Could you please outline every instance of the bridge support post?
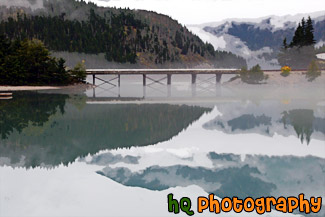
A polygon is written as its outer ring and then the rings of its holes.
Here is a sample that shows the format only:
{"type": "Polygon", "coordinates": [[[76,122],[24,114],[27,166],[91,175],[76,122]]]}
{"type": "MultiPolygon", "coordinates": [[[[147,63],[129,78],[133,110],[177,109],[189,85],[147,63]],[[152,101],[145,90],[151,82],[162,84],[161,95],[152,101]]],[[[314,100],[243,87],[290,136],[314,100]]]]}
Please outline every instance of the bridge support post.
{"type": "Polygon", "coordinates": [[[196,83],[196,79],[197,75],[196,74],[192,74],[192,84],[195,84],[196,83]]]}
{"type": "Polygon", "coordinates": [[[222,74],[216,74],[216,83],[220,83],[222,76],[222,74]]]}
{"type": "Polygon", "coordinates": [[[146,86],[146,74],[143,74],[143,86],[146,86]]]}
{"type": "Polygon", "coordinates": [[[93,85],[95,85],[95,78],[96,80],[95,74],[93,74],[93,85]]]}
{"type": "Polygon", "coordinates": [[[167,85],[171,85],[171,79],[172,75],[171,74],[167,74],[167,85]]]}

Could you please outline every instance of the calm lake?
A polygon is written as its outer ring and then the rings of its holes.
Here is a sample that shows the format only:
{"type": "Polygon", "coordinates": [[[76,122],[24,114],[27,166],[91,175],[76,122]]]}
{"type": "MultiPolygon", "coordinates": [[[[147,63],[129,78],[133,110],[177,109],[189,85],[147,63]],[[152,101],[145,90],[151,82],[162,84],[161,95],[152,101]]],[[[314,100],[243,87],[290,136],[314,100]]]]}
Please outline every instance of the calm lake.
{"type": "MultiPolygon", "coordinates": [[[[280,197],[297,196],[302,192],[307,197],[325,197],[325,90],[323,86],[302,85],[277,87],[266,85],[235,86],[225,84],[232,76],[223,76],[222,81],[225,85],[216,84],[213,76],[199,76],[196,85],[191,85],[190,76],[174,76],[172,86],[165,85],[166,80],[150,83],[143,88],[141,76],[123,77],[120,89],[114,85],[104,84],[94,89],[20,92],[13,93],[13,100],[0,100],[0,216],[176,216],[168,212],[167,195],[172,192],[175,198],[188,197],[195,201],[198,196],[206,196],[212,192],[220,198],[236,196],[240,198],[269,196],[280,197]]],[[[287,214],[274,211],[264,216],[325,216],[324,200],[321,213],[308,215],[298,213],[287,214]]],[[[219,216],[247,216],[247,213],[238,214],[231,212],[219,214],[219,216]]],[[[153,80],[159,80],[164,76],[151,76],[153,80]]],[[[216,215],[207,211],[200,216],[216,215]]],[[[254,212],[248,216],[260,216],[254,212]]],[[[196,203],[191,207],[196,211],[196,203]]],[[[188,216],[181,212],[178,216],[188,216]]]]}

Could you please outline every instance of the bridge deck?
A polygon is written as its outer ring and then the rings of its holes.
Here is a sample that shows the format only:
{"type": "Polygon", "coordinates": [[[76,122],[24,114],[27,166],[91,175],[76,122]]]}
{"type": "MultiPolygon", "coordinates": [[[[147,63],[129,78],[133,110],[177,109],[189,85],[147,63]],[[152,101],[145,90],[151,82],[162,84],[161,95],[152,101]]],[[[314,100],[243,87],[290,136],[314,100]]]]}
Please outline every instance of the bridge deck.
{"type": "MultiPolygon", "coordinates": [[[[161,81],[167,78],[167,85],[171,85],[172,75],[181,75],[188,74],[192,76],[192,84],[195,84],[197,79],[197,75],[204,74],[208,74],[216,76],[216,83],[220,83],[222,75],[227,74],[238,74],[242,71],[239,69],[87,69],[86,71],[87,75],[93,76],[93,85],[96,85],[95,81],[98,80],[104,83],[99,85],[105,84],[109,84],[113,86],[117,86],[111,82],[117,80],[119,87],[121,84],[121,75],[143,75],[143,86],[146,86],[147,82],[146,83],[147,78],[155,83],[159,83],[162,84],[161,81]],[[114,75],[114,78],[106,80],[96,75],[114,75]],[[149,75],[156,75],[167,75],[166,77],[159,79],[150,78],[149,75]]],[[[280,70],[263,70],[264,72],[279,73],[282,71],[280,70]]],[[[297,72],[306,72],[306,70],[291,70],[297,72]]]]}
{"type": "Polygon", "coordinates": [[[94,74],[99,75],[110,74],[131,75],[135,75],[140,74],[138,75],[149,74],[239,74],[241,70],[237,69],[87,69],[86,71],[88,75],[92,75],[94,74]]]}
{"type": "MultiPolygon", "coordinates": [[[[87,69],[86,72],[89,75],[121,75],[131,75],[162,74],[172,75],[175,74],[239,74],[241,70],[239,69],[87,69]]],[[[281,73],[281,70],[263,70],[264,72],[268,72],[281,73]]],[[[304,69],[295,69],[297,70],[292,70],[292,72],[305,72],[308,70],[304,69]]]]}

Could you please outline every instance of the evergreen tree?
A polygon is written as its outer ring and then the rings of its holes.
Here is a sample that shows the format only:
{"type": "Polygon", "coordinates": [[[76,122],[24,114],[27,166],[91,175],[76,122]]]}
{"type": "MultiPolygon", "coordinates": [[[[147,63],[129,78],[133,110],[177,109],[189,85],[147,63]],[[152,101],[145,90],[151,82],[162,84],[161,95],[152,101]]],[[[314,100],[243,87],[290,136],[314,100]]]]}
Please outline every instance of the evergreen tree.
{"type": "Polygon", "coordinates": [[[303,34],[303,38],[305,38],[306,30],[306,22],[304,16],[301,21],[302,32],[303,34]]]}
{"type": "Polygon", "coordinates": [[[294,47],[298,46],[299,47],[303,46],[304,38],[304,30],[301,24],[302,23],[299,23],[294,35],[294,36],[290,45],[290,47],[294,47]]]}
{"type": "Polygon", "coordinates": [[[314,30],[310,16],[308,16],[307,23],[303,17],[301,23],[299,23],[291,43],[290,42],[290,47],[294,47],[298,46],[299,47],[306,46],[310,46],[315,44],[314,35],[314,30]]]}
{"type": "Polygon", "coordinates": [[[310,46],[315,44],[314,36],[313,32],[314,34],[314,29],[312,23],[312,19],[311,21],[310,15],[307,20],[307,23],[305,31],[305,42],[307,46],[310,46]]]}
{"type": "Polygon", "coordinates": [[[247,70],[247,67],[242,67],[240,74],[240,76],[241,80],[245,83],[252,84],[261,84],[264,80],[268,79],[268,76],[266,75],[264,75],[264,73],[259,65],[258,64],[254,66],[249,70],[247,70]]]}
{"type": "Polygon", "coordinates": [[[278,60],[281,66],[288,65],[293,68],[301,69],[305,69],[315,57],[315,49],[313,45],[315,44],[314,36],[313,31],[314,31],[311,18],[309,16],[306,23],[304,17],[298,25],[292,40],[289,46],[287,45],[286,37],[283,42],[283,47],[280,52],[278,56],[278,60]]]}
{"type": "Polygon", "coordinates": [[[81,79],[77,80],[66,70],[64,65],[65,61],[62,59],[58,59],[51,57],[49,52],[45,47],[41,41],[35,39],[31,40],[22,40],[10,41],[1,35],[0,37],[0,85],[64,85],[76,82],[85,81],[85,76],[81,79]]]}
{"type": "Polygon", "coordinates": [[[215,56],[215,51],[213,45],[209,43],[206,43],[206,47],[208,52],[213,56],[215,56]]]}

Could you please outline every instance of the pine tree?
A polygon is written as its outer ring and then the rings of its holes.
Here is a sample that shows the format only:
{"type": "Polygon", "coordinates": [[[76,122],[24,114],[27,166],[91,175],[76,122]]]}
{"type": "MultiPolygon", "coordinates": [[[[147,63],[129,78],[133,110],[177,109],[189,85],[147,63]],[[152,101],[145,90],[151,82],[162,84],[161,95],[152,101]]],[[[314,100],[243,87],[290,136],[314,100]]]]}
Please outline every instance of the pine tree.
{"type": "Polygon", "coordinates": [[[306,36],[305,38],[306,34],[306,22],[304,16],[301,21],[301,25],[303,34],[303,36],[301,40],[301,45],[299,46],[305,46],[306,44],[306,36]]]}
{"type": "Polygon", "coordinates": [[[0,84],[5,85],[63,85],[75,82],[74,78],[65,70],[64,61],[63,59],[58,59],[51,57],[49,52],[41,41],[35,39],[31,40],[26,39],[22,41],[18,40],[13,41],[9,41],[5,38],[0,36],[0,43],[4,47],[0,46],[0,51],[7,46],[5,56],[0,56],[0,84]]]}
{"type": "Polygon", "coordinates": [[[280,51],[278,56],[278,60],[281,66],[288,65],[294,68],[306,68],[311,61],[315,58],[315,53],[314,46],[315,42],[313,32],[314,31],[311,18],[309,16],[306,23],[304,17],[299,24],[295,32],[292,40],[288,47],[286,37],[283,41],[283,46],[280,51]]]}
{"type": "Polygon", "coordinates": [[[306,26],[306,22],[304,16],[301,21],[301,25],[303,33],[304,36],[305,34],[306,26]]]}
{"type": "Polygon", "coordinates": [[[310,16],[309,16],[307,20],[307,23],[305,31],[305,42],[306,44],[304,45],[310,46],[315,44],[314,36],[313,31],[314,33],[314,30],[310,16]]]}
{"type": "Polygon", "coordinates": [[[304,31],[302,26],[300,22],[295,32],[294,36],[290,45],[290,47],[292,47],[299,46],[299,47],[303,46],[304,35],[304,31]]]}
{"type": "Polygon", "coordinates": [[[293,38],[291,43],[289,47],[294,47],[311,46],[315,44],[314,36],[313,31],[314,33],[314,30],[310,16],[309,16],[306,22],[304,18],[302,20],[299,24],[296,30],[293,38]]]}

